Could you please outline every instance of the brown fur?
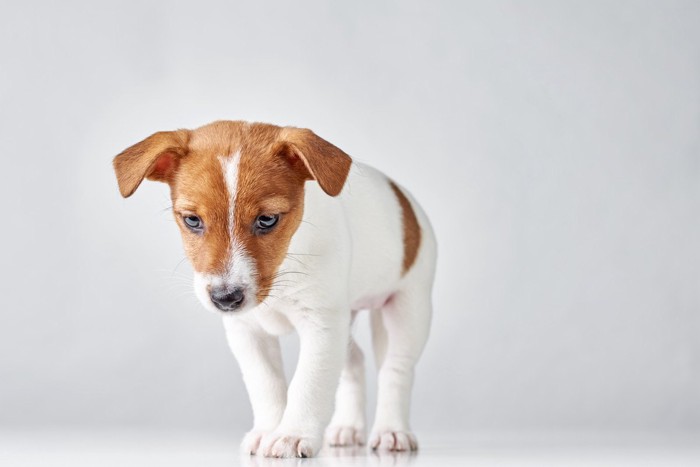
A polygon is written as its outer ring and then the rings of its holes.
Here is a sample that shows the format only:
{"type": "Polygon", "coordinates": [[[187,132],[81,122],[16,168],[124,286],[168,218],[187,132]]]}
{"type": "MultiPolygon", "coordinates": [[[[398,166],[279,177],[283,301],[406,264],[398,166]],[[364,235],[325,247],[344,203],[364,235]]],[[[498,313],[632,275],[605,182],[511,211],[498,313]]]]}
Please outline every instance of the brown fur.
{"type": "Polygon", "coordinates": [[[114,166],[122,195],[129,197],[145,177],[170,184],[174,215],[182,232],[184,248],[196,271],[211,275],[224,273],[230,256],[231,234],[228,218],[230,197],[225,183],[221,160],[240,150],[240,157],[233,234],[255,263],[257,274],[258,302],[267,296],[278,269],[286,254],[289,243],[303,216],[304,185],[306,180],[317,180],[322,189],[332,196],[339,194],[348,175],[351,159],[344,152],[307,130],[241,122],[220,121],[191,131],[185,130],[157,133],[124,151],[114,159],[114,166]],[[279,222],[268,234],[256,234],[252,226],[260,214],[280,214],[279,222]],[[198,215],[206,227],[202,234],[192,233],[182,221],[186,215],[198,215]]]}
{"type": "Polygon", "coordinates": [[[184,155],[189,135],[185,129],[176,131],[160,132],[154,134],[142,141],[128,148],[116,157],[113,162],[121,194],[125,197],[131,196],[146,176],[150,179],[169,183],[176,169],[180,156],[184,155]]]}
{"type": "Polygon", "coordinates": [[[352,162],[350,157],[338,148],[306,129],[284,128],[282,138],[289,143],[288,158],[294,163],[298,157],[304,165],[307,179],[317,180],[322,189],[331,196],[337,196],[341,191],[346,179],[352,162]]]}
{"type": "Polygon", "coordinates": [[[391,180],[390,185],[400,204],[402,213],[404,252],[402,270],[404,276],[414,263],[416,259],[421,240],[421,229],[411,203],[398,186],[391,180]]]}

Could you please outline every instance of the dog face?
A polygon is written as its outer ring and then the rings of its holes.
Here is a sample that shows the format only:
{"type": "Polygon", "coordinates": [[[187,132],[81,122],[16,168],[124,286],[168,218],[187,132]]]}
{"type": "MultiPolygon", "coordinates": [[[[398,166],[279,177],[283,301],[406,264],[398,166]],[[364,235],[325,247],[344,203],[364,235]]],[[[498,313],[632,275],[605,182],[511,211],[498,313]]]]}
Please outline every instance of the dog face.
{"type": "Polygon", "coordinates": [[[195,272],[195,292],[206,308],[227,312],[249,309],[261,302],[269,295],[290,242],[303,217],[304,183],[314,179],[329,196],[336,196],[341,192],[352,161],[344,152],[308,130],[242,122],[216,122],[194,130],[181,130],[157,133],[127,149],[114,159],[114,166],[121,193],[125,197],[131,196],[144,178],[169,183],[174,215],[182,235],[184,248],[195,272]]]}

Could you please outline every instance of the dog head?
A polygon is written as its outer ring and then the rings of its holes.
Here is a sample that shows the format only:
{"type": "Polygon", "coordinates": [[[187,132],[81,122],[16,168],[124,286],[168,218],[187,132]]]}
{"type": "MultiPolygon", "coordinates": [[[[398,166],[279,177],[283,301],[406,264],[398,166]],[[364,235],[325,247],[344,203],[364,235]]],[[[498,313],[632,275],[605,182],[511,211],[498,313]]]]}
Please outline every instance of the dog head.
{"type": "Polygon", "coordinates": [[[184,248],[195,272],[195,292],[206,308],[224,311],[234,311],[252,308],[268,296],[279,267],[286,255],[288,246],[302,219],[305,181],[314,179],[328,196],[336,196],[341,192],[352,162],[347,154],[308,130],[254,123],[221,121],[193,130],[181,130],[156,133],[120,153],[113,162],[121,194],[125,197],[131,196],[145,178],[167,183],[170,187],[174,215],[182,235],[184,248]]]}

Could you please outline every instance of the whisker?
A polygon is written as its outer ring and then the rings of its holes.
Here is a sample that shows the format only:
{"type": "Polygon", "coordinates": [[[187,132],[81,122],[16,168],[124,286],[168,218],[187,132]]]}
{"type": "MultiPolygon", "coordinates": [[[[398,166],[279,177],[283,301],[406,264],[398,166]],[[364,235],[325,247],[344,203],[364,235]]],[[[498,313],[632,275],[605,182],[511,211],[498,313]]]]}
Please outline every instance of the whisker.
{"type": "Polygon", "coordinates": [[[300,259],[292,257],[293,256],[286,255],[286,258],[293,260],[302,265],[305,266],[305,265],[300,259]]]}
{"type": "Polygon", "coordinates": [[[303,220],[300,222],[305,223],[315,228],[319,228],[317,226],[312,223],[311,223],[308,221],[303,220]]]}
{"type": "Polygon", "coordinates": [[[175,273],[180,266],[187,258],[186,256],[179,261],[173,270],[173,274],[175,273]]]}

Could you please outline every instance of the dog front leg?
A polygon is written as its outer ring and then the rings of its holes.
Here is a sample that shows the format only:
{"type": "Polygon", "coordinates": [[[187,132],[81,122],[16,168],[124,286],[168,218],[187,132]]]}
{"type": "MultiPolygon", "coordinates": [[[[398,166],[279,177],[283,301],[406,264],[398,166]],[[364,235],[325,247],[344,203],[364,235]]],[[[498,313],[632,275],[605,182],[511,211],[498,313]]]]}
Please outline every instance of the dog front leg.
{"type": "Polygon", "coordinates": [[[252,407],[254,418],[253,428],[246,434],[241,445],[241,451],[247,454],[255,454],[258,450],[262,437],[277,428],[285,409],[287,387],[283,369],[279,339],[265,332],[257,323],[238,316],[225,316],[224,323],[228,344],[239,364],[252,407]]]}
{"type": "Polygon", "coordinates": [[[312,315],[302,318],[295,324],[299,334],[300,344],[299,358],[296,370],[288,391],[288,403],[279,426],[274,431],[263,438],[258,452],[267,457],[311,457],[319,451],[323,442],[323,432],[332,415],[335,393],[346,356],[349,336],[349,311],[331,310],[314,310],[312,315]]]}

